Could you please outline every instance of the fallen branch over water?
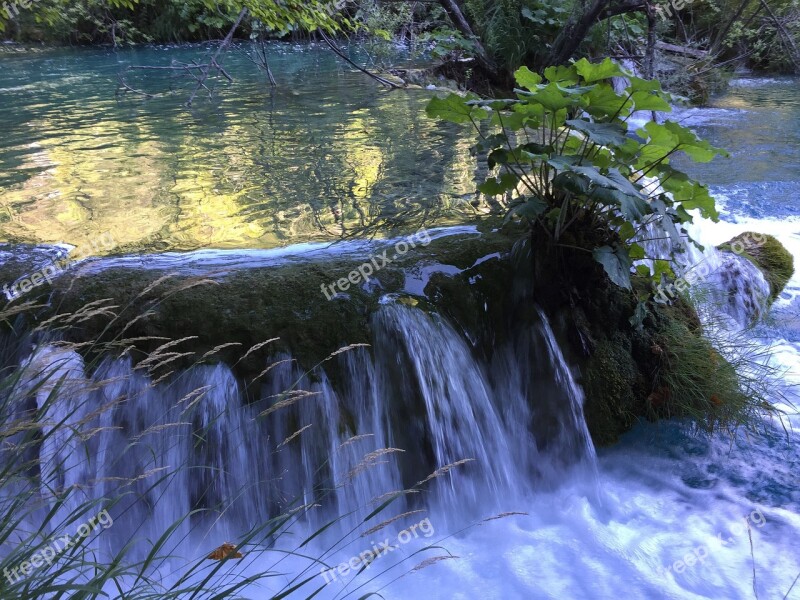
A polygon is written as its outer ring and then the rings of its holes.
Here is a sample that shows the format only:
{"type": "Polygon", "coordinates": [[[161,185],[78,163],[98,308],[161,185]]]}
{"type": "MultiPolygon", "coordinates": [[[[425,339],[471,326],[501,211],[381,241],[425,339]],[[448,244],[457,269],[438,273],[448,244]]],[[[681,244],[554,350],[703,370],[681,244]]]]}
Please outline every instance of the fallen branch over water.
{"type": "Polygon", "coordinates": [[[333,50],[335,54],[358,70],[385,86],[395,89],[400,89],[402,86],[396,84],[365,69],[350,59],[323,31],[320,31],[321,37],[329,47],[333,50]]]}

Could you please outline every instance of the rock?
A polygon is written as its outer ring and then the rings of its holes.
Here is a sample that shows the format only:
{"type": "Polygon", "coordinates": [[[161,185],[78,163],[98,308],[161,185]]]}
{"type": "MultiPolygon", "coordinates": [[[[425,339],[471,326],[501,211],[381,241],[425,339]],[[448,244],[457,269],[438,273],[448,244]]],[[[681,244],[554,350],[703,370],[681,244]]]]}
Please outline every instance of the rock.
{"type": "Polygon", "coordinates": [[[745,257],[761,270],[770,286],[770,302],[774,301],[780,294],[794,273],[794,261],[792,255],[774,236],[752,232],[745,232],[735,237],[718,248],[722,251],[729,251],[745,257]]]}

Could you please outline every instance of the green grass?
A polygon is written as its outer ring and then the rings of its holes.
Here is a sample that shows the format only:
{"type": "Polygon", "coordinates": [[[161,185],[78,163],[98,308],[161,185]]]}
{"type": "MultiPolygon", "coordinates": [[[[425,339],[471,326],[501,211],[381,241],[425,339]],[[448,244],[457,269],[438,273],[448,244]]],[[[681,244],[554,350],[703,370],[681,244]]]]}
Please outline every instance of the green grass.
{"type": "Polygon", "coordinates": [[[733,331],[726,329],[724,323],[707,325],[702,331],[694,329],[680,320],[671,320],[664,325],[656,336],[653,351],[659,357],[654,389],[647,402],[658,417],[688,417],[701,429],[709,432],[719,430],[734,434],[741,429],[750,430],[758,428],[766,417],[782,415],[775,405],[779,401],[789,404],[780,390],[782,371],[770,363],[771,349],[754,340],[749,331],[733,331]]]}

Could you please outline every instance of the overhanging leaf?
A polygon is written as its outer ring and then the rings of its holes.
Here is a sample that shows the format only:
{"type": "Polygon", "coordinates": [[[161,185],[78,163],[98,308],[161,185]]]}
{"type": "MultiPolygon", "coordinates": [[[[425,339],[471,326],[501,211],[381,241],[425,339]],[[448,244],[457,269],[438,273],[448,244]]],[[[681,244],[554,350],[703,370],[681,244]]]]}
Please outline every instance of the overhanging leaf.
{"type": "Polygon", "coordinates": [[[602,265],[612,282],[621,287],[627,289],[631,289],[630,272],[632,262],[626,249],[618,246],[614,248],[607,246],[603,246],[593,250],[593,255],[596,261],[602,265]]]}
{"type": "Polygon", "coordinates": [[[615,62],[608,58],[599,63],[590,63],[587,59],[583,58],[575,63],[575,67],[577,72],[585,81],[589,83],[615,77],[623,77],[627,75],[615,62]]]}
{"type": "Polygon", "coordinates": [[[537,197],[527,197],[526,201],[514,207],[510,212],[514,214],[532,220],[544,213],[548,209],[548,204],[543,200],[537,197]]]}
{"type": "Polygon", "coordinates": [[[566,124],[574,129],[583,133],[594,143],[605,146],[624,144],[626,140],[625,131],[622,126],[614,123],[597,123],[591,122],[581,119],[566,120],[566,124]]]}
{"type": "Polygon", "coordinates": [[[532,92],[537,90],[540,83],[542,83],[542,77],[536,73],[532,72],[528,67],[523,66],[514,73],[516,83],[532,92]]]}
{"type": "Polygon", "coordinates": [[[516,175],[512,173],[504,173],[499,178],[489,178],[482,184],[478,186],[478,190],[482,193],[488,196],[495,196],[503,194],[508,191],[515,189],[519,181],[516,175]]]}

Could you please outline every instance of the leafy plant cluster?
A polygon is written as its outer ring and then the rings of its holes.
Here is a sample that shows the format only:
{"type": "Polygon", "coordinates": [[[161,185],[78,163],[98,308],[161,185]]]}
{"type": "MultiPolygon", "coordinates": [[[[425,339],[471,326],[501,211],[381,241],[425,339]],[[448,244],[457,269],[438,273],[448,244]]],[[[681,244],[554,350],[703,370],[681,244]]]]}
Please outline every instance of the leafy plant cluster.
{"type": "Polygon", "coordinates": [[[458,58],[473,56],[475,52],[475,45],[473,41],[464,37],[460,32],[442,27],[431,31],[424,32],[416,38],[416,42],[423,47],[433,58],[440,59],[458,58]]]}
{"type": "Polygon", "coordinates": [[[800,6],[795,0],[696,0],[684,5],[681,10],[674,10],[669,18],[660,21],[660,33],[667,39],[673,38],[678,44],[708,49],[724,63],[728,60],[747,64],[753,68],[784,72],[796,71],[800,62],[798,51],[800,44],[800,6]]]}
{"type": "Polygon", "coordinates": [[[245,7],[249,13],[243,29],[265,29],[278,36],[298,31],[312,31],[320,29],[333,34],[348,22],[343,13],[346,4],[332,0],[285,0],[278,2],[271,0],[38,0],[15,16],[0,8],[0,33],[14,33],[19,40],[43,39],[77,43],[130,43],[160,41],[190,41],[223,35],[234,24],[240,11],[245,7]]]}
{"type": "Polygon", "coordinates": [[[616,285],[632,290],[631,274],[635,263],[637,273],[658,283],[664,275],[673,275],[672,267],[688,236],[683,226],[692,221],[691,210],[698,210],[703,217],[718,220],[715,204],[707,189],[671,164],[671,159],[681,153],[698,162],[707,162],[724,153],[676,122],[648,122],[632,135],[628,133],[628,122],[637,111],[670,112],[670,98],[657,82],[634,77],[608,58],[597,65],[583,59],[571,65],[546,69],[543,77],[524,67],[516,71],[516,98],[484,100],[473,95],[434,97],[427,106],[427,115],[455,123],[473,125],[481,137],[474,150],[485,157],[490,176],[477,189],[486,196],[496,198],[507,212],[507,218],[526,222],[534,236],[543,236],[548,244],[590,252],[616,285]],[[669,253],[653,256],[656,241],[665,241],[673,248],[669,253]],[[629,84],[621,93],[614,90],[611,78],[626,78],[629,84]]]}

